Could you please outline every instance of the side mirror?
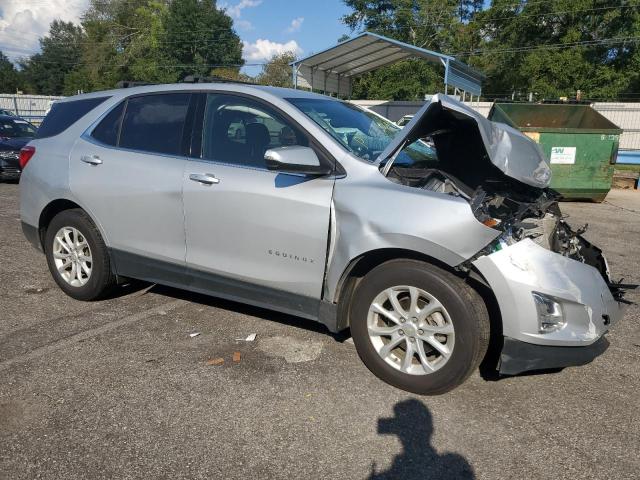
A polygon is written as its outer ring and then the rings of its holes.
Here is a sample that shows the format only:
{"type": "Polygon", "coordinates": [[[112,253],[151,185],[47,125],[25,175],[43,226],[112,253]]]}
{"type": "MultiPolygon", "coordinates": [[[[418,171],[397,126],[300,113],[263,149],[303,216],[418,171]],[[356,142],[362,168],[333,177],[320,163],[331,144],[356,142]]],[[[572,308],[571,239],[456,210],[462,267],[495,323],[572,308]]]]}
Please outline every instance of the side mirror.
{"type": "Polygon", "coordinates": [[[265,152],[264,158],[268,169],[274,171],[285,173],[312,175],[321,176],[330,174],[333,170],[328,166],[322,165],[313,149],[302,146],[286,146],[269,149],[265,152]]]}

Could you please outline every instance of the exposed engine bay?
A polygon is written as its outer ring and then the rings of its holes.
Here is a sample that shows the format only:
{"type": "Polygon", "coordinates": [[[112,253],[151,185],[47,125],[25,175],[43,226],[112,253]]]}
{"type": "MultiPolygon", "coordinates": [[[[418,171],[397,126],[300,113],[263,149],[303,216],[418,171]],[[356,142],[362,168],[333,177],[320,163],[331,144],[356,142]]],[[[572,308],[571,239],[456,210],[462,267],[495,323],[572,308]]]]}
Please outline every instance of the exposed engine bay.
{"type": "Polygon", "coordinates": [[[468,201],[476,218],[487,226],[501,231],[502,235],[475,256],[487,255],[527,238],[531,239],[542,247],[574,260],[593,266],[600,272],[615,299],[624,302],[623,291],[636,286],[612,281],[606,260],[599,249],[586,240],[582,235],[587,229],[587,224],[574,231],[562,215],[558,204],[559,194],[551,189],[531,186],[507,175],[490,160],[476,122],[464,114],[441,107],[430,112],[431,116],[422,129],[418,129],[407,140],[405,147],[411,142],[420,142],[423,147],[433,145],[432,158],[422,157],[401,151],[397,152],[391,165],[381,165],[390,180],[404,185],[463,198],[468,201]],[[404,155],[401,161],[393,161],[404,155]]]}

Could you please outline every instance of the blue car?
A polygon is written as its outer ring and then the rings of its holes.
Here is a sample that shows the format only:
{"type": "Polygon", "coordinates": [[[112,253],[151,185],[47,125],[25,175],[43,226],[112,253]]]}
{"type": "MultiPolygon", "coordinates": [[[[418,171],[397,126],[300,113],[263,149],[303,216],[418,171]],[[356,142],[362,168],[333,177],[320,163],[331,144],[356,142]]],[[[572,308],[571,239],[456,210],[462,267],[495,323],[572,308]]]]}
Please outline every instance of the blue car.
{"type": "Polygon", "coordinates": [[[20,149],[25,146],[28,142],[32,140],[36,132],[36,127],[27,121],[19,117],[4,115],[0,115],[0,180],[18,180],[21,173],[19,162],[20,149]]]}

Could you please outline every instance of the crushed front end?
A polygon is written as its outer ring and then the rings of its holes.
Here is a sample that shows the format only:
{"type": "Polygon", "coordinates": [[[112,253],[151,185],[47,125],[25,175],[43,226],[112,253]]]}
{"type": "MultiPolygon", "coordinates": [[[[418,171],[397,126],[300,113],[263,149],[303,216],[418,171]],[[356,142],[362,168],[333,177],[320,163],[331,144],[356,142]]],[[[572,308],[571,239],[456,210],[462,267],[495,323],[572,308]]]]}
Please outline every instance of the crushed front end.
{"type": "Polygon", "coordinates": [[[613,281],[604,254],[583,237],[586,226],[574,231],[564,219],[558,205],[558,194],[548,188],[551,171],[539,147],[524,135],[508,126],[491,122],[450,97],[438,97],[425,107],[381,155],[381,171],[391,180],[408,186],[463,198],[468,202],[477,220],[499,233],[495,240],[457,268],[467,274],[478,273],[493,291],[500,309],[504,342],[498,368],[502,374],[515,374],[529,370],[549,369],[588,363],[605,350],[608,344],[604,334],[622,317],[625,304],[624,291],[636,287],[613,281]],[[434,150],[430,157],[419,153],[428,147],[434,150]]]}
{"type": "Polygon", "coordinates": [[[606,260],[601,250],[582,237],[587,225],[574,231],[562,216],[553,190],[520,188],[519,193],[487,192],[477,192],[472,203],[477,219],[502,231],[501,235],[470,262],[492,288],[499,306],[502,318],[504,343],[498,367],[501,373],[513,375],[524,371],[566,367],[588,363],[606,350],[608,343],[604,335],[610,327],[622,318],[625,305],[624,291],[636,287],[613,281],[606,260]]]}

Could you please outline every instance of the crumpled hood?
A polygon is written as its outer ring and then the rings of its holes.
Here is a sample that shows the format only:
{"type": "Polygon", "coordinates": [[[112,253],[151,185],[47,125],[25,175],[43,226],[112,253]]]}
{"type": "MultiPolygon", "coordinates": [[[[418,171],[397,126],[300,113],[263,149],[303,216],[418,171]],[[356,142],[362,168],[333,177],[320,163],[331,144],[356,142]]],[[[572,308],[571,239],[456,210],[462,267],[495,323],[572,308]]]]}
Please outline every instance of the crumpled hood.
{"type": "MultiPolygon", "coordinates": [[[[489,160],[506,175],[530,186],[541,188],[547,188],[551,179],[551,170],[539,145],[517,130],[505,124],[490,121],[464,104],[446,95],[438,94],[432,97],[431,101],[421,108],[409,124],[404,127],[381,154],[375,162],[379,163],[392,157],[406,145],[437,130],[439,112],[448,111],[456,116],[471,120],[476,124],[489,160]]],[[[472,161],[477,160],[472,156],[465,158],[456,159],[456,161],[472,161]]],[[[385,174],[391,166],[391,161],[385,168],[385,174]]]]}

